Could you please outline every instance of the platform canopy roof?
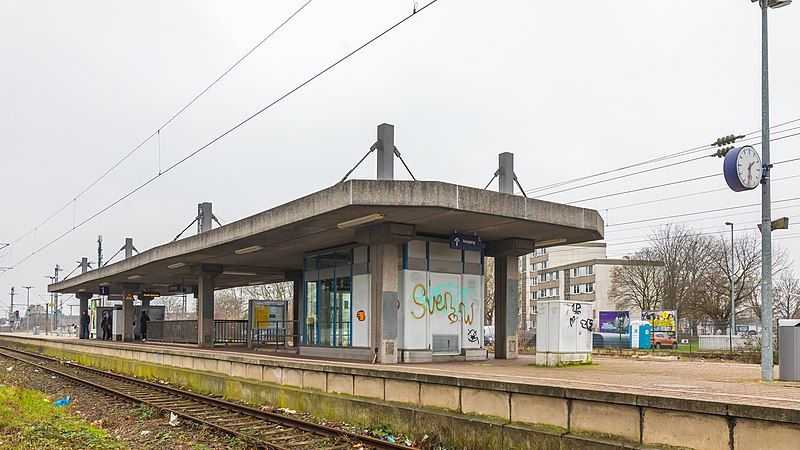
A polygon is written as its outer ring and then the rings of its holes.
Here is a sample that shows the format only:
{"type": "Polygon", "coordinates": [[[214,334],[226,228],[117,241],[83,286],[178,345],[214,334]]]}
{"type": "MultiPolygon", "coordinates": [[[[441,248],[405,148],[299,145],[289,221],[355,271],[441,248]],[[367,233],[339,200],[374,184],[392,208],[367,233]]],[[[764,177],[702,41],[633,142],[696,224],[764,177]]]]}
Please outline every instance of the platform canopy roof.
{"type": "Polygon", "coordinates": [[[447,238],[451,232],[475,234],[487,242],[511,238],[530,240],[542,246],[585,242],[603,238],[603,221],[597,211],[486,190],[433,181],[349,180],[312,194],[212,230],[147,250],[126,259],[48,286],[49,292],[68,293],[99,293],[101,286],[109,286],[111,293],[118,294],[125,290],[153,290],[167,296],[170,285],[181,284],[187,287],[195,285],[198,273],[211,267],[220,272],[214,286],[221,288],[285,281],[302,269],[303,257],[312,252],[356,243],[359,229],[384,222],[413,225],[417,236],[447,238]],[[359,226],[358,221],[371,221],[359,226]]]}

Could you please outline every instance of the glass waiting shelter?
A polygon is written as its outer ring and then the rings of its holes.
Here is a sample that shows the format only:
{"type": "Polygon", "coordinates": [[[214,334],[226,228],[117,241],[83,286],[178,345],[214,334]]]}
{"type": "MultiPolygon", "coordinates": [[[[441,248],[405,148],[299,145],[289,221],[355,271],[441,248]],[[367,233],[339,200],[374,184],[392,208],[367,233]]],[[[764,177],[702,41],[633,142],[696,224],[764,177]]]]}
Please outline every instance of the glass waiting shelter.
{"type": "MultiPolygon", "coordinates": [[[[368,264],[366,260],[368,253],[368,247],[346,248],[307,256],[304,260],[303,322],[301,341],[304,345],[336,347],[349,347],[354,345],[353,338],[353,294],[354,278],[368,273],[368,264]]],[[[366,288],[368,281],[357,278],[366,288]]],[[[363,345],[369,345],[365,341],[363,345]]]]}

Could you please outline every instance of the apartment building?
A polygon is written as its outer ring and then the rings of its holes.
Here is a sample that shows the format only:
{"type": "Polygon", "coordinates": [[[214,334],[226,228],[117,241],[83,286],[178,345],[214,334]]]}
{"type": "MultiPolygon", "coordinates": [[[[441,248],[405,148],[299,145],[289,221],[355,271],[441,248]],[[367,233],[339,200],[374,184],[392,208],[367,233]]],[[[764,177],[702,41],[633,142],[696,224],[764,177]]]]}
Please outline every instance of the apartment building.
{"type": "MultiPolygon", "coordinates": [[[[614,300],[609,297],[612,270],[617,266],[634,264],[661,265],[661,262],[620,259],[607,259],[606,254],[606,243],[583,243],[578,244],[538,249],[534,252],[520,258],[520,285],[525,287],[521,291],[519,310],[519,326],[521,330],[532,330],[536,328],[536,319],[537,313],[536,304],[538,300],[561,300],[591,301],[595,303],[595,323],[597,323],[597,311],[617,310],[614,300]]],[[[634,317],[637,311],[630,311],[634,317]]]]}

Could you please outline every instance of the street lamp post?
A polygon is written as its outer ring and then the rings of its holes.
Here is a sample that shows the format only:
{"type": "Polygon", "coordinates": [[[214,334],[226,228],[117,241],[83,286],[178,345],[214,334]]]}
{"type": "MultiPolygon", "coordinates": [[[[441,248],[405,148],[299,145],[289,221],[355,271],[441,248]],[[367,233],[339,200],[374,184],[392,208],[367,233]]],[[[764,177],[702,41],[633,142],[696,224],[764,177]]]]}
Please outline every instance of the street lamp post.
{"type": "Polygon", "coordinates": [[[30,310],[30,290],[33,286],[22,286],[27,290],[26,303],[26,311],[25,315],[26,323],[26,332],[30,334],[30,316],[29,318],[30,310]]]}
{"type": "Polygon", "coordinates": [[[731,356],[733,352],[732,338],[735,328],[735,307],[734,284],[734,273],[735,275],[734,266],[735,262],[734,245],[734,224],[731,222],[724,223],[730,227],[731,237],[730,283],[731,318],[730,323],[729,339],[730,349],[731,356]]]}
{"type": "Polygon", "coordinates": [[[761,290],[762,304],[761,381],[774,381],[773,358],[773,334],[772,283],[771,275],[772,265],[771,242],[771,207],[770,174],[771,166],[770,157],[769,120],[768,46],[768,8],[777,8],[789,5],[792,0],[759,0],[762,16],[762,158],[763,166],[762,189],[762,279],[761,290]]]}

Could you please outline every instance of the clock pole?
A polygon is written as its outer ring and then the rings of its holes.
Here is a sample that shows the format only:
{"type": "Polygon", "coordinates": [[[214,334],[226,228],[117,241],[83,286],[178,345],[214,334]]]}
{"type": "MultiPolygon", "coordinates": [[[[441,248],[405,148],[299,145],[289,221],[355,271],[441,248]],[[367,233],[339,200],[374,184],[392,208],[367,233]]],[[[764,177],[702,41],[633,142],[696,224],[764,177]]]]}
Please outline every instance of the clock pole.
{"type": "Polygon", "coordinates": [[[762,159],[763,163],[762,192],[762,274],[761,294],[762,306],[761,363],[761,381],[774,381],[773,364],[773,319],[772,296],[772,261],[771,228],[770,155],[769,122],[768,54],[768,0],[760,0],[762,20],[762,159]]]}

